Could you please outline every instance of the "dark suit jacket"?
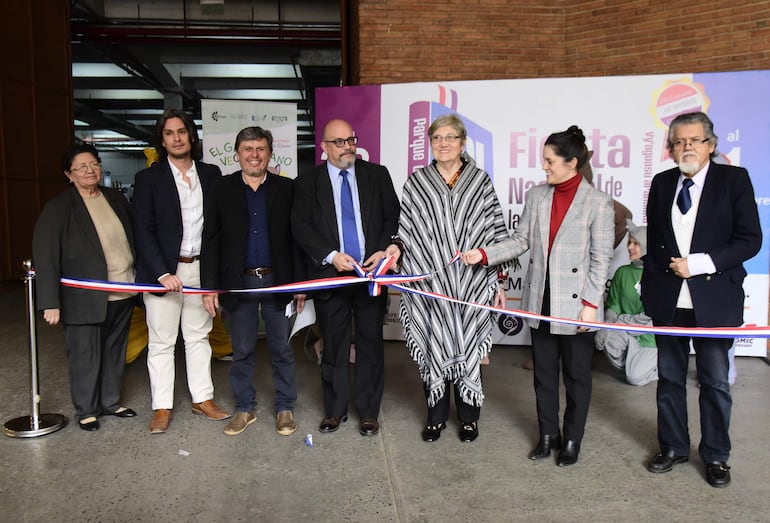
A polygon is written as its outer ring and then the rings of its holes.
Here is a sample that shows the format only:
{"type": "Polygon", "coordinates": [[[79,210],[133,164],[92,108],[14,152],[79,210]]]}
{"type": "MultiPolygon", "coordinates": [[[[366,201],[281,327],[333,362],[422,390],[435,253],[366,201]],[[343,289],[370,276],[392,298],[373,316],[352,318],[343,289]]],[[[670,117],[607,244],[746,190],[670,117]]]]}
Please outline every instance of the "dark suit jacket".
{"type": "MultiPolygon", "coordinates": [[[[246,267],[246,251],[248,231],[248,214],[245,187],[240,170],[230,175],[222,177],[215,185],[211,193],[205,215],[201,262],[201,280],[203,288],[222,289],[243,289],[243,272],[246,267]]],[[[292,238],[290,220],[294,189],[292,180],[268,173],[262,189],[266,190],[267,211],[270,247],[274,280],[275,285],[297,281],[295,263],[298,258],[292,238]]],[[[220,301],[225,308],[234,306],[239,299],[239,294],[221,294],[220,301]]],[[[286,302],[291,301],[292,293],[275,295],[286,302]]]]}
{"type": "MultiPolygon", "coordinates": [[[[309,278],[332,277],[338,275],[333,265],[324,265],[323,260],[331,251],[341,249],[331,183],[329,179],[327,164],[323,163],[312,171],[304,173],[295,180],[295,196],[292,214],[292,230],[296,241],[304,255],[309,278]]],[[[385,249],[391,242],[391,237],[397,233],[400,206],[388,170],[383,166],[358,159],[355,164],[355,172],[359,195],[362,224],[365,241],[365,259],[376,251],[385,249]]]]}
{"type": "MultiPolygon", "coordinates": [[[[179,196],[167,158],[163,159],[152,166],[137,173],[132,201],[133,218],[138,257],[137,264],[137,282],[148,283],[158,283],[158,277],[167,273],[176,274],[183,231],[179,196]]],[[[221,171],[217,166],[195,161],[203,194],[204,212],[206,207],[210,189],[221,176],[221,171]]]]}
{"type": "MultiPolygon", "coordinates": [[[[688,281],[697,324],[702,327],[737,326],[743,323],[744,294],[742,286],[746,273],[742,263],[757,254],[761,248],[762,234],[752,185],[747,169],[710,162],[698,208],[690,252],[709,254],[717,269],[717,273],[692,277],[688,281]]],[[[646,313],[659,325],[671,325],[682,282],[668,267],[671,257],[680,257],[671,220],[671,213],[680,173],[678,167],[655,175],[651,186],[647,207],[647,222],[648,253],[644,258],[644,268],[641,285],[642,299],[646,313]]]]}
{"type": "MultiPolygon", "coordinates": [[[[106,319],[108,293],[60,286],[59,279],[63,277],[106,280],[108,276],[105,256],[94,224],[82,198],[73,186],[67,191],[58,195],[46,204],[35,225],[33,237],[33,252],[36,275],[36,307],[40,310],[57,308],[61,310],[61,322],[67,324],[99,324],[106,319]]],[[[103,187],[102,192],[123,226],[130,246],[134,253],[134,240],[129,205],[122,193],[115,189],[103,187]]]]}

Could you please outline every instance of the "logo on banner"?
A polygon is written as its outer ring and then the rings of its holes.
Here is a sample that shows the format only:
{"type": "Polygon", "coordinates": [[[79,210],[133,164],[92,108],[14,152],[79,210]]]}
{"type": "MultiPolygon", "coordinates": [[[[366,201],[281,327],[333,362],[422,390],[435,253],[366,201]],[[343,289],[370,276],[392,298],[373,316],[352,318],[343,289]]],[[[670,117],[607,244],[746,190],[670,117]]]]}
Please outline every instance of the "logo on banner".
{"type": "MultiPolygon", "coordinates": [[[[661,88],[654,92],[650,110],[654,117],[658,126],[667,129],[675,118],[682,114],[700,111],[706,113],[710,104],[710,99],[706,96],[704,85],[692,82],[688,77],[682,79],[665,81],[661,88]]],[[[661,162],[669,158],[668,150],[664,143],[662,149],[661,162]]]]}
{"type": "Polygon", "coordinates": [[[523,327],[523,321],[519,318],[514,316],[504,315],[500,315],[498,318],[498,327],[501,333],[506,336],[514,336],[520,333],[523,327]]]}
{"type": "Polygon", "coordinates": [[[469,156],[473,158],[479,168],[487,172],[491,179],[494,180],[494,172],[493,137],[492,133],[466,116],[461,114],[457,111],[457,92],[439,85],[439,101],[417,101],[409,105],[409,116],[408,174],[429,164],[432,160],[432,155],[430,147],[430,139],[427,133],[432,122],[440,116],[455,113],[463,120],[467,131],[466,150],[469,156]]]}

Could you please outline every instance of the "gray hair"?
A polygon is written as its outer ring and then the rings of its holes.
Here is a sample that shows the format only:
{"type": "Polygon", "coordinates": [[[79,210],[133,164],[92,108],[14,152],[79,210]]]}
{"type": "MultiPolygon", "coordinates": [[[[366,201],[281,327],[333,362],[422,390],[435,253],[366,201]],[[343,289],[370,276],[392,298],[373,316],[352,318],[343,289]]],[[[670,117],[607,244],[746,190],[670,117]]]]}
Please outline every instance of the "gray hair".
{"type": "Polygon", "coordinates": [[[467,135],[466,129],[464,124],[460,117],[455,114],[447,114],[440,116],[433,121],[428,130],[428,138],[432,137],[436,130],[441,127],[448,126],[455,130],[461,139],[463,144],[465,143],[467,135]]]}
{"type": "Polygon", "coordinates": [[[667,146],[669,153],[673,152],[673,144],[676,128],[681,125],[702,124],[707,139],[714,145],[714,150],[711,154],[712,159],[718,154],[716,148],[719,138],[715,135],[713,123],[705,113],[701,112],[679,114],[671,123],[669,127],[667,146]]]}

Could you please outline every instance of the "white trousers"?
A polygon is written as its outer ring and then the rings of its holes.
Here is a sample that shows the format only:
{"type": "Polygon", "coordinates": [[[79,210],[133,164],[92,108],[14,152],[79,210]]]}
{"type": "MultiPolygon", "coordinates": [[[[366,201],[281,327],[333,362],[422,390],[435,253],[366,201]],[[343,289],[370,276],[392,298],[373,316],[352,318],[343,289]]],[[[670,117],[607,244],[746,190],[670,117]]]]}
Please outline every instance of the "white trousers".
{"type": "MultiPolygon", "coordinates": [[[[185,347],[187,379],[192,402],[199,403],[213,398],[213,385],[211,377],[211,360],[212,352],[208,336],[212,328],[212,319],[204,309],[201,295],[185,295],[181,293],[170,292],[162,296],[155,296],[148,293],[144,295],[149,338],[147,362],[151,388],[152,410],[173,408],[175,373],[174,353],[180,325],[185,347]]],[[[200,261],[189,263],[179,263],[176,274],[185,286],[200,287],[200,261]]]]}

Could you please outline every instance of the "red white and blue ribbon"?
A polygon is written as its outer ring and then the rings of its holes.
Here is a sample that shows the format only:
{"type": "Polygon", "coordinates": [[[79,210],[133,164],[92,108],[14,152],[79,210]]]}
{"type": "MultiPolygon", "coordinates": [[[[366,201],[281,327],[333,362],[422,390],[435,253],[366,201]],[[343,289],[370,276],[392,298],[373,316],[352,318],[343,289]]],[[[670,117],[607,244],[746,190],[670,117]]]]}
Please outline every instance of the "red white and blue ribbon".
{"type": "Polygon", "coordinates": [[[637,325],[599,322],[590,322],[547,316],[520,310],[505,309],[461,300],[444,295],[420,290],[393,283],[392,287],[402,291],[482,309],[501,314],[526,319],[532,319],[595,329],[602,329],[649,334],[702,337],[722,337],[726,338],[747,337],[770,338],[770,326],[746,325],[742,327],[693,328],[637,325]]]}
{"type": "MultiPolygon", "coordinates": [[[[395,263],[392,257],[384,257],[372,271],[366,272],[358,263],[354,267],[357,276],[344,276],[311,280],[257,289],[218,290],[189,287],[183,287],[182,294],[238,293],[290,293],[301,294],[315,291],[332,289],[355,284],[368,283],[371,296],[380,295],[383,285],[406,292],[477,308],[500,314],[526,319],[532,319],[595,329],[604,329],[638,333],[681,336],[734,338],[745,337],[770,338],[770,326],[747,325],[739,327],[696,328],[651,326],[596,322],[588,322],[536,314],[520,310],[510,310],[462,300],[441,294],[411,288],[405,284],[430,278],[434,273],[412,275],[386,274],[395,263]]],[[[113,292],[157,293],[168,292],[161,284],[118,283],[87,279],[61,278],[61,285],[77,288],[113,292]]],[[[461,257],[458,251],[446,266],[456,263],[461,257]]]]}
{"type": "MultiPolygon", "coordinates": [[[[367,272],[358,264],[354,264],[354,269],[358,276],[343,276],[310,280],[261,288],[235,289],[227,290],[209,289],[184,286],[181,292],[185,294],[221,294],[226,293],[247,294],[293,293],[298,294],[322,290],[327,290],[360,283],[369,283],[370,295],[375,296],[381,294],[381,286],[413,282],[428,278],[432,274],[404,275],[387,273],[396,261],[391,257],[384,257],[372,271],[367,272]]],[[[100,280],[72,278],[61,278],[60,283],[64,286],[83,289],[112,292],[153,293],[163,293],[168,292],[161,284],[118,283],[100,280]]]]}

